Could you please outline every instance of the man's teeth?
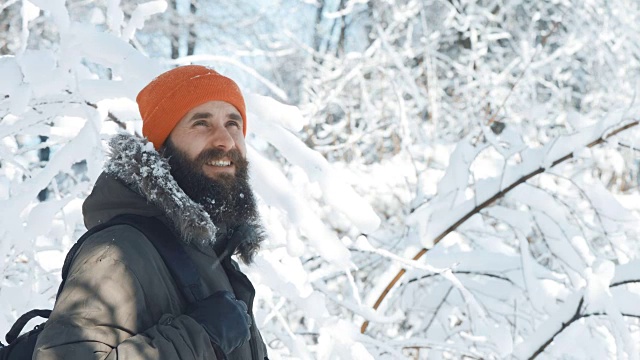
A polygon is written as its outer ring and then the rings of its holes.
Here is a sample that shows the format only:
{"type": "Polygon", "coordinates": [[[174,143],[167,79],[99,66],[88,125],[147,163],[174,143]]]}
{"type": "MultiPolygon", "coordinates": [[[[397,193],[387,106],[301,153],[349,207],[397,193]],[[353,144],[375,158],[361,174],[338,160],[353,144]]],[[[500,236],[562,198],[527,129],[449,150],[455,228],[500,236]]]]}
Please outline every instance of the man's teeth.
{"type": "Polygon", "coordinates": [[[231,162],[229,161],[214,161],[207,163],[212,166],[230,166],[231,164],[231,162]]]}

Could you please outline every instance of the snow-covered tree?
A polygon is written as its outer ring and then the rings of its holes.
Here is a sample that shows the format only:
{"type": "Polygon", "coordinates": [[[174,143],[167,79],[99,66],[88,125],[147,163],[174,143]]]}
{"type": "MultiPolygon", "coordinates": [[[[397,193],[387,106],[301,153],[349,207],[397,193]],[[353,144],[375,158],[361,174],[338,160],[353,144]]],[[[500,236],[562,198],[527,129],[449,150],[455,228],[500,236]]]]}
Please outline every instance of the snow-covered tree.
{"type": "Polygon", "coordinates": [[[366,359],[404,358],[455,359],[504,358],[637,359],[640,341],[638,301],[640,276],[638,237],[638,144],[640,64],[640,5],[633,0],[551,1],[428,0],[240,1],[129,1],[21,0],[1,4],[0,85],[0,255],[2,273],[0,331],[5,331],[22,311],[52,306],[64,254],[84,230],[79,207],[102,168],[106,139],[120,130],[140,134],[141,123],[134,99],[138,90],[157,74],[171,66],[194,62],[209,65],[238,80],[245,91],[249,115],[248,143],[252,177],[270,239],[254,265],[246,269],[257,288],[256,316],[273,358],[366,359]]]}

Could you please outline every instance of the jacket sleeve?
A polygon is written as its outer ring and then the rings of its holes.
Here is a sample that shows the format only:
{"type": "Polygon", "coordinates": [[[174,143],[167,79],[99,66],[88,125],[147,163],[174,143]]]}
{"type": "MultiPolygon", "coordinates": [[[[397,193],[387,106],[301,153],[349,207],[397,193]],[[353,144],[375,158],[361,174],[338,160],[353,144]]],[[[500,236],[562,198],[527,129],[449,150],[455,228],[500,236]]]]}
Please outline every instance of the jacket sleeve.
{"type": "Polygon", "coordinates": [[[64,288],[54,307],[52,314],[38,338],[33,360],[116,359],[176,359],[185,360],[216,359],[213,347],[203,327],[190,317],[182,314],[185,305],[178,294],[176,286],[166,266],[153,246],[140,232],[126,225],[117,225],[104,230],[88,238],[75,257],[64,288]]]}

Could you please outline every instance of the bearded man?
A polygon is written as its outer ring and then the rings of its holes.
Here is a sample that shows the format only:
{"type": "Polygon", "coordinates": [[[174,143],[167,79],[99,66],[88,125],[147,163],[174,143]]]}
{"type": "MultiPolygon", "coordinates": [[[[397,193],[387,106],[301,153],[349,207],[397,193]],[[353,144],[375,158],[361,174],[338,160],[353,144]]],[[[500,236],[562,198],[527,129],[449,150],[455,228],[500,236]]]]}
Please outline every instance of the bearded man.
{"type": "Polygon", "coordinates": [[[183,246],[201,278],[202,299],[189,303],[182,295],[165,263],[152,243],[133,226],[122,224],[111,226],[92,234],[83,242],[72,261],[67,278],[50,317],[38,339],[33,359],[39,360],[84,359],[267,359],[267,353],[251,311],[255,289],[230,256],[236,254],[245,263],[250,264],[264,235],[248,179],[245,139],[247,124],[244,100],[238,86],[231,80],[206,67],[191,65],[176,68],[162,74],[146,86],[136,98],[142,118],[144,139],[121,133],[110,140],[111,153],[103,172],[83,205],[84,224],[90,229],[123,214],[158,218],[183,246]]]}

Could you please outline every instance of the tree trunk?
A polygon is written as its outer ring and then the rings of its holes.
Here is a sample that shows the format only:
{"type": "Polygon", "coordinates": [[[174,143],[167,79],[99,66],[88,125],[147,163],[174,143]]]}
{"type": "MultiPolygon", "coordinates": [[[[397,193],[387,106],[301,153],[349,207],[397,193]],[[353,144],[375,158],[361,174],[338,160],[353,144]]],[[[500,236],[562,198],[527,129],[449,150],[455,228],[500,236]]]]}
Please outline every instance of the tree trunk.
{"type": "Polygon", "coordinates": [[[195,28],[196,19],[197,5],[197,0],[191,0],[190,5],[190,17],[188,33],[187,48],[187,55],[193,55],[195,50],[196,44],[197,36],[195,28]]]}
{"type": "MultiPolygon", "coordinates": [[[[340,19],[340,31],[337,44],[336,47],[336,57],[339,57],[344,54],[344,50],[347,25],[346,20],[346,16],[341,16],[340,19]]],[[[345,4],[345,0],[341,0],[339,5],[338,10],[342,10],[344,8],[345,4]]]]}
{"type": "Polygon", "coordinates": [[[179,19],[177,7],[177,0],[170,0],[169,3],[173,13],[171,16],[170,25],[171,23],[171,58],[176,59],[180,56],[179,52],[180,48],[180,26],[176,19],[179,19]]]}

